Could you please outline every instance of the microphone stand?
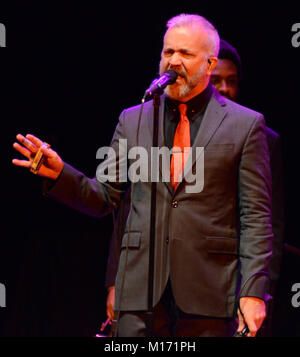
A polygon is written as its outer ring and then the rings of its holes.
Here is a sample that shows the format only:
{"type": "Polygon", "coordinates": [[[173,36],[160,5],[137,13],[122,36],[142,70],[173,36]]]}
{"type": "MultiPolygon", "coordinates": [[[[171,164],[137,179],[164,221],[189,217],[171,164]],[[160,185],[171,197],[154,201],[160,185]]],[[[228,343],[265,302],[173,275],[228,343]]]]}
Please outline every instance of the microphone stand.
{"type": "MultiPolygon", "coordinates": [[[[153,327],[153,302],[154,280],[154,269],[155,247],[155,242],[156,210],[156,202],[157,182],[151,182],[151,187],[150,226],[149,254],[148,280],[148,310],[146,314],[146,336],[151,338],[153,327]]],[[[153,99],[154,112],[153,121],[153,142],[152,147],[158,147],[158,126],[159,116],[160,98],[160,94],[154,94],[153,99]]],[[[151,162],[156,162],[154,158],[151,162]]],[[[152,173],[152,166],[151,171],[152,173]]]]}

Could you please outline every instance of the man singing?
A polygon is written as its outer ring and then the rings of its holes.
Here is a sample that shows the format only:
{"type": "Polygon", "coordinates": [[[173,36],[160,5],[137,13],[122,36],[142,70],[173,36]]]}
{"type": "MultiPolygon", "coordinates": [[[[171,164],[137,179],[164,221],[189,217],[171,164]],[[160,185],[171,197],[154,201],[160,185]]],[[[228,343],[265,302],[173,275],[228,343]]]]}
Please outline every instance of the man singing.
{"type": "MultiPolygon", "coordinates": [[[[239,322],[238,331],[242,331],[247,324],[249,336],[255,336],[265,317],[266,286],[268,281],[268,267],[272,243],[271,206],[271,181],[268,149],[266,140],[264,119],[261,114],[241,106],[219,95],[210,83],[210,76],[217,63],[219,47],[219,35],[214,26],[201,16],[181,14],[169,20],[164,38],[160,64],[160,75],[169,69],[176,71],[178,77],[175,83],[168,86],[161,98],[159,121],[159,147],[178,148],[204,148],[204,186],[200,193],[187,190],[194,170],[175,171],[178,151],[174,151],[170,160],[170,183],[161,180],[157,183],[155,241],[152,336],[232,336],[236,329],[234,317],[238,309],[239,322]],[[235,230],[240,219],[240,234],[235,230]]],[[[148,277],[151,180],[135,182],[130,223],[127,223],[121,246],[121,253],[116,282],[116,297],[115,310],[119,311],[117,336],[147,336],[147,286],[148,277]]],[[[46,159],[39,169],[38,174],[52,180],[48,195],[84,213],[96,216],[108,214],[118,206],[130,183],[119,179],[114,182],[102,182],[98,179],[90,179],[63,161],[56,152],[49,148],[42,147],[46,159]]],[[[120,157],[118,151],[120,139],[126,139],[129,151],[136,143],[140,105],[122,111],[110,146],[116,152],[117,164],[120,157]]],[[[16,166],[31,167],[33,156],[44,142],[32,135],[23,136],[19,134],[17,138],[22,145],[14,142],[14,147],[28,159],[12,161],[16,166]]],[[[139,127],[139,143],[150,153],[152,142],[153,103],[149,100],[144,106],[139,127]]],[[[160,162],[159,170],[165,172],[164,162],[160,162]]],[[[193,158],[192,165],[196,167],[198,158],[193,158]]]]}

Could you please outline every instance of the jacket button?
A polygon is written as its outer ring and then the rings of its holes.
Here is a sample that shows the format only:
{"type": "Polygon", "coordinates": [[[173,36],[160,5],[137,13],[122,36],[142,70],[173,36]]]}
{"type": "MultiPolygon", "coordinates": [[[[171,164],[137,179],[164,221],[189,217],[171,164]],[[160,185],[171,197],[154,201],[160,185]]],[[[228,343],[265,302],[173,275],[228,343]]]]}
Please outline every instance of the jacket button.
{"type": "Polygon", "coordinates": [[[169,238],[166,238],[166,242],[168,245],[169,241],[169,238]]]}
{"type": "Polygon", "coordinates": [[[178,206],[178,201],[176,200],[172,202],[172,206],[173,208],[177,208],[178,206]]]}

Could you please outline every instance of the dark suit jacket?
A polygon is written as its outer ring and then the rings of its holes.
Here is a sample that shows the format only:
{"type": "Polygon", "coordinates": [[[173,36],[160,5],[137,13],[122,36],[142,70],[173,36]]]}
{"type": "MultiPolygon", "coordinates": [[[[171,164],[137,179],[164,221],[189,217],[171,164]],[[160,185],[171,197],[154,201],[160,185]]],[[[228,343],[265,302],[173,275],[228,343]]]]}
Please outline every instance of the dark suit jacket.
{"type": "Polygon", "coordinates": [[[110,240],[109,251],[107,262],[105,280],[105,287],[107,288],[115,285],[116,278],[117,274],[120,255],[122,239],[126,229],[126,224],[127,220],[130,210],[130,195],[131,191],[129,187],[124,196],[116,213],[114,223],[114,229],[110,240]]]}
{"type": "MultiPolygon", "coordinates": [[[[228,317],[233,315],[235,306],[239,271],[242,285],[248,280],[242,295],[247,296],[265,297],[267,279],[265,275],[257,275],[250,279],[253,274],[263,270],[268,270],[273,235],[271,223],[271,180],[268,149],[265,132],[265,123],[262,115],[223,98],[215,91],[208,105],[193,147],[204,147],[204,189],[198,193],[186,193],[186,187],[190,185],[191,170],[173,193],[170,182],[157,182],[157,213],[155,251],[154,304],[158,303],[170,275],[173,293],[177,304],[184,312],[188,313],[220,317],[228,317]],[[236,227],[238,206],[240,211],[241,233],[237,236],[236,227]],[[178,205],[171,204],[176,200],[178,205]]],[[[141,181],[136,183],[133,201],[131,232],[126,228],[121,247],[121,252],[116,283],[116,309],[125,310],[147,310],[147,288],[150,203],[151,183],[141,181]],[[121,294],[121,287],[124,276],[124,286],[121,294]]],[[[49,195],[74,208],[88,214],[98,216],[107,214],[117,207],[128,185],[117,183],[101,183],[95,179],[90,179],[66,163],[63,171],[49,195]]],[[[111,145],[117,153],[119,139],[127,139],[128,150],[136,145],[136,136],[140,106],[122,111],[111,145]]],[[[139,142],[149,153],[152,145],[152,131],[153,109],[152,101],[145,104],[140,126],[139,142]]],[[[163,128],[164,97],[162,96],[159,119],[159,147],[165,146],[163,128]]],[[[135,160],[129,160],[129,165],[135,160]]]]}
{"type": "MultiPolygon", "coordinates": [[[[284,222],[285,216],[284,211],[284,184],[283,173],[282,150],[280,135],[268,127],[266,127],[266,134],[270,156],[270,161],[272,181],[272,227],[274,236],[269,269],[270,277],[271,282],[275,283],[279,280],[282,257],[284,238],[284,222]]],[[[106,270],[105,287],[114,286],[117,273],[121,247],[121,243],[126,227],[126,223],[130,207],[130,190],[128,190],[120,205],[115,222],[115,229],[111,238],[106,270]]],[[[270,287],[269,294],[274,295],[274,288],[270,287]]]]}

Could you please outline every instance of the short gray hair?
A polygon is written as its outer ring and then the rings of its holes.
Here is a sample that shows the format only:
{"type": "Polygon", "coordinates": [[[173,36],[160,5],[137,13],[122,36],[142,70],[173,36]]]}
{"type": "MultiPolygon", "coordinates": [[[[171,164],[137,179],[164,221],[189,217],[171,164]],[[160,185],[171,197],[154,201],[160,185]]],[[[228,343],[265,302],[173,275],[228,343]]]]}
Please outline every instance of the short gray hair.
{"type": "Polygon", "coordinates": [[[218,56],[220,44],[220,38],[217,30],[212,23],[211,23],[206,19],[204,17],[197,14],[184,14],[184,13],[171,18],[167,23],[167,29],[170,29],[176,27],[200,26],[204,27],[206,31],[210,34],[208,42],[206,45],[208,52],[208,56],[218,56]]]}

